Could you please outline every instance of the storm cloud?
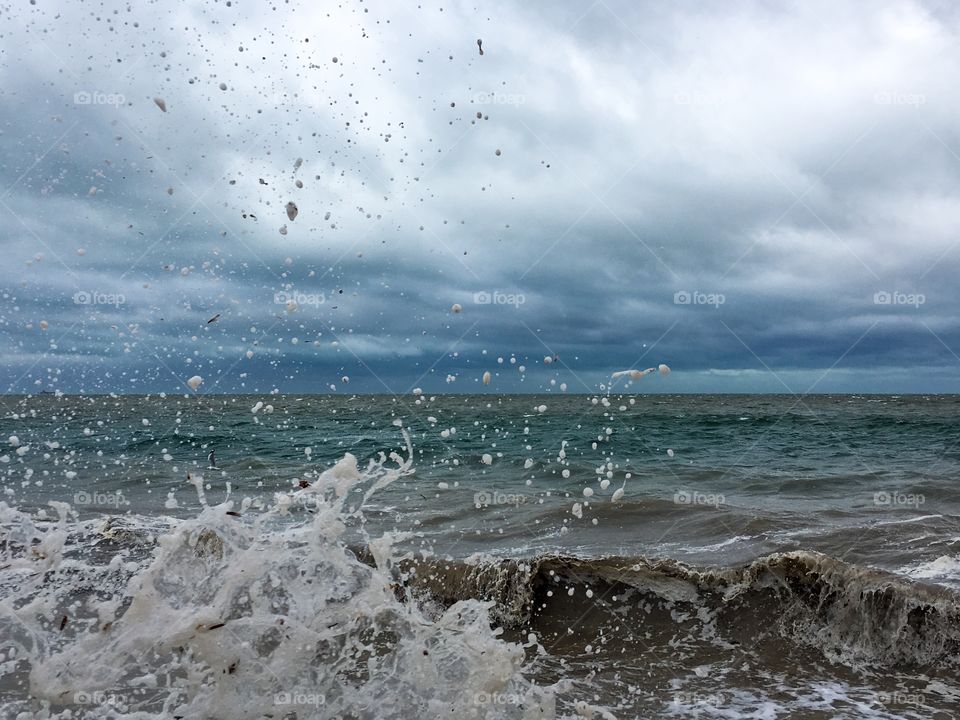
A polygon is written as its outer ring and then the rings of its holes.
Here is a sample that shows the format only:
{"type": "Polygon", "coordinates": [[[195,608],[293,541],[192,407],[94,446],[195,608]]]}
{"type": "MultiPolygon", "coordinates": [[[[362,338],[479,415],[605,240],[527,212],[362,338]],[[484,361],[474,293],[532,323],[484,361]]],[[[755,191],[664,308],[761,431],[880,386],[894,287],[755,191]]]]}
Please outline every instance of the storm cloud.
{"type": "Polygon", "coordinates": [[[186,392],[185,379],[200,374],[204,392],[477,392],[596,391],[614,370],[668,363],[676,372],[642,379],[629,389],[649,392],[960,392],[960,330],[956,319],[960,161],[960,15],[942,3],[633,3],[297,3],[68,4],[41,1],[4,8],[0,44],[0,244],[0,386],[7,392],[186,392]]]}

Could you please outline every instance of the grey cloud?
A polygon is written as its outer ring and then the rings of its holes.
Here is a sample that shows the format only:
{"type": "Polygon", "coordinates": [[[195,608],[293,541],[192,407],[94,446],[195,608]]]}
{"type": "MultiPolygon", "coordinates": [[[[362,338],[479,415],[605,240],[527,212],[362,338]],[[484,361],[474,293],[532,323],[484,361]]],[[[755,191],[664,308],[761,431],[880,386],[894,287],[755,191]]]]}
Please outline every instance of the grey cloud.
{"type": "Polygon", "coordinates": [[[480,390],[479,375],[505,357],[495,390],[557,391],[550,378],[579,390],[605,382],[612,370],[667,361],[679,372],[644,391],[766,391],[805,390],[827,371],[817,390],[955,391],[958,374],[956,185],[960,177],[957,14],[944,6],[904,1],[866,11],[856,4],[816,2],[791,7],[741,1],[731,6],[616,3],[444,8],[345,6],[329,13],[295,2],[276,12],[221,4],[105,8],[98,19],[79,7],[17,9],[4,33],[15,41],[0,66],[4,76],[0,179],[3,261],[0,267],[0,385],[12,392],[52,389],[172,391],[199,366],[219,391],[325,391],[347,374],[352,392],[404,391],[416,380],[429,390],[480,390]],[[288,291],[324,295],[324,302],[288,311],[273,295],[288,291]],[[94,291],[125,295],[120,306],[76,303],[74,294],[94,291]],[[877,302],[877,292],[924,296],[917,305],[877,302]],[[678,292],[724,297],[717,305],[676,302],[678,292]],[[523,303],[475,302],[476,293],[523,297],[523,303]],[[508,366],[511,355],[529,368],[525,378],[508,366]],[[283,211],[290,199],[300,208],[294,222],[283,211]],[[543,365],[547,352],[559,353],[562,363],[543,365]],[[486,55],[476,56],[475,37],[484,37],[486,55]]]}

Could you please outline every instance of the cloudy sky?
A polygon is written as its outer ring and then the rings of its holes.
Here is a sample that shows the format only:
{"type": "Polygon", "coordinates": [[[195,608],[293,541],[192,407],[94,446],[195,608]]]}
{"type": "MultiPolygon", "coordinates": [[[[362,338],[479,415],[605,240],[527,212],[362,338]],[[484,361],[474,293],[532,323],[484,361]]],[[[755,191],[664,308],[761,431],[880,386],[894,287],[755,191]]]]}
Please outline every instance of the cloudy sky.
{"type": "Polygon", "coordinates": [[[64,3],[37,0],[0,7],[0,388],[5,392],[187,392],[186,379],[202,375],[201,392],[475,392],[596,391],[614,370],[668,363],[675,373],[644,378],[629,389],[654,392],[960,392],[960,328],[957,321],[960,201],[960,13],[946,2],[825,2],[641,3],[302,2],[64,3]]]}

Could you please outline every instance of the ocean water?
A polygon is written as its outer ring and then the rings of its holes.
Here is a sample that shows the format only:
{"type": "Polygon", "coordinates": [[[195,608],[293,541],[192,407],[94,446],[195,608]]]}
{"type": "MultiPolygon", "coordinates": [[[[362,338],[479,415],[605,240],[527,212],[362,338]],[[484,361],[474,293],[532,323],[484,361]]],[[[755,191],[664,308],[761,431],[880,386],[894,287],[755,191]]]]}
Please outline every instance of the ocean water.
{"type": "Polygon", "coordinates": [[[256,718],[563,717],[951,718],[960,709],[960,467],[960,397],[876,396],[463,395],[427,396],[66,396],[5,397],[1,426],[0,705],[4,717],[256,718]]]}

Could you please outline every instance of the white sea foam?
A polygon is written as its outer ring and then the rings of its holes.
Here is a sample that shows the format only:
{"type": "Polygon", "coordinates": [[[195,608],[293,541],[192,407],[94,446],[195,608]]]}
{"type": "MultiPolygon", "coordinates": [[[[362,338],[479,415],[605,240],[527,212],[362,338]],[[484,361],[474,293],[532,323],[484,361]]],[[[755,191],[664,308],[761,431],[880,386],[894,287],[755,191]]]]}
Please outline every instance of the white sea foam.
{"type": "Polygon", "coordinates": [[[960,587],[960,556],[943,555],[932,560],[910,564],[900,568],[898,572],[912,578],[922,580],[932,580],[945,585],[960,587]]]}
{"type": "MultiPolygon", "coordinates": [[[[0,523],[5,539],[5,579],[0,582],[0,631],[8,648],[0,657],[0,684],[23,683],[23,699],[6,704],[6,716],[157,718],[354,717],[358,718],[457,717],[555,717],[553,692],[533,685],[523,676],[523,646],[502,641],[490,625],[488,604],[470,599],[430,613],[404,594],[393,548],[400,535],[365,538],[373,565],[361,561],[343,542],[348,526],[362,527],[362,506],[373,494],[411,471],[409,437],[407,457],[382,455],[361,471],[350,453],[303,489],[279,495],[270,509],[253,513],[248,502],[209,504],[200,478],[193,477],[202,509],[194,519],[168,521],[168,530],[133,523],[124,531],[142,541],[139,557],[132,542],[106,553],[91,538],[90,527],[75,521],[67,504],[52,502],[58,520],[36,524],[29,515],[0,504],[0,523]],[[511,703],[490,703],[489,697],[514,697],[511,703]],[[313,512],[288,514],[293,506],[309,507],[313,512]]],[[[115,528],[96,537],[100,542],[117,542],[121,532],[115,528]]]]}

